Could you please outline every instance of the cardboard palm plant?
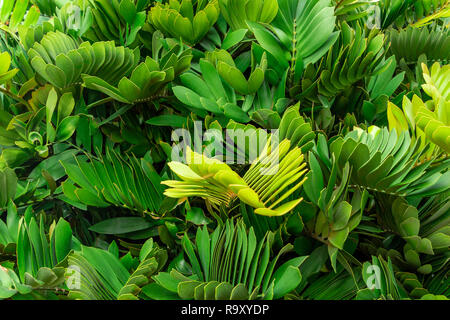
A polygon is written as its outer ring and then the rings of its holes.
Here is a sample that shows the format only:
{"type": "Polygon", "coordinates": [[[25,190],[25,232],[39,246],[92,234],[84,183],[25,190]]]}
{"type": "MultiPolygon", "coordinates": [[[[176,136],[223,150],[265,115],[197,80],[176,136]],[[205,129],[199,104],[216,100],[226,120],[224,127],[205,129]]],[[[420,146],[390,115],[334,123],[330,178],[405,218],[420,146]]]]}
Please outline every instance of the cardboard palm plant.
{"type": "MultiPolygon", "coordinates": [[[[295,309],[303,306],[296,300],[445,300],[450,298],[450,41],[449,0],[0,0],[0,300],[290,300],[295,309]]],[[[180,316],[179,307],[162,309],[166,319],[180,316]]]]}
{"type": "Polygon", "coordinates": [[[172,162],[168,164],[171,169],[182,181],[166,181],[162,183],[170,187],[165,192],[165,196],[180,198],[195,196],[199,196],[217,206],[223,205],[230,207],[237,198],[241,201],[255,208],[255,213],[267,216],[281,216],[290,211],[301,202],[302,198],[289,201],[284,201],[303,185],[302,177],[307,171],[300,148],[296,147],[290,150],[290,141],[285,139],[277,147],[269,140],[261,155],[256,159],[242,178],[226,164],[214,159],[209,159],[188,149],[186,156],[189,166],[179,162],[172,162]]]}

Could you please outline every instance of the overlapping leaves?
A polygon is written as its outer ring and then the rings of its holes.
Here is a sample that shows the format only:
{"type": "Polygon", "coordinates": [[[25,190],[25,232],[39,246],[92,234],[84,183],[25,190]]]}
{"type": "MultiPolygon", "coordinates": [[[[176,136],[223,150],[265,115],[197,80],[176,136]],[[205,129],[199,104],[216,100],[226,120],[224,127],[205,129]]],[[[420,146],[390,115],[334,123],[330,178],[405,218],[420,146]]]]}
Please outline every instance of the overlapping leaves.
{"type": "Polygon", "coordinates": [[[197,43],[202,39],[217,20],[220,12],[218,0],[174,0],[164,4],[158,3],[151,9],[149,18],[154,26],[177,39],[181,38],[188,43],[193,45],[197,43]]]}
{"type": "Polygon", "coordinates": [[[161,179],[148,162],[144,159],[140,161],[136,158],[132,156],[125,158],[119,155],[114,150],[108,150],[106,155],[101,155],[97,160],[89,155],[89,161],[84,157],[76,157],[76,165],[68,162],[62,162],[69,179],[63,183],[64,200],[70,203],[81,203],[87,205],[99,207],[107,207],[111,205],[122,206],[142,213],[145,212],[155,214],[159,208],[162,200],[162,190],[160,185],[161,179]]]}
{"type": "Polygon", "coordinates": [[[94,75],[102,79],[106,79],[110,83],[115,84],[125,75],[135,68],[139,60],[139,50],[132,50],[128,48],[120,47],[116,47],[112,41],[104,42],[97,42],[93,44],[86,42],[79,44],[69,36],[56,30],[56,32],[47,32],[40,42],[36,42],[28,52],[31,64],[38,74],[46,81],[59,88],[64,88],[81,83],[81,74],[94,75]]]}
{"type": "Polygon", "coordinates": [[[420,141],[412,142],[408,132],[403,131],[399,134],[394,130],[390,131],[386,128],[371,127],[368,132],[358,128],[347,134],[344,138],[340,137],[334,140],[330,147],[331,152],[333,153],[340,168],[344,168],[344,163],[349,162],[352,168],[351,183],[362,186],[374,191],[405,196],[420,195],[424,196],[442,192],[448,189],[447,181],[450,173],[446,162],[439,165],[432,166],[432,160],[417,165],[418,160],[428,147],[420,149],[420,141]]]}
{"type": "Polygon", "coordinates": [[[182,299],[213,300],[231,300],[278,299],[294,289],[300,282],[302,278],[298,268],[307,257],[299,257],[291,259],[279,266],[278,258],[292,249],[292,245],[286,245],[275,255],[270,254],[273,243],[273,233],[268,233],[259,242],[256,238],[253,229],[247,230],[241,220],[236,223],[228,220],[224,226],[216,228],[214,232],[210,234],[206,228],[198,228],[195,240],[195,244],[185,235],[182,242],[184,251],[192,266],[193,274],[189,277],[183,275],[174,269],[169,273],[160,273],[153,277],[156,283],[144,288],[144,293],[150,297],[156,299],[166,296],[178,297],[182,299]]]}

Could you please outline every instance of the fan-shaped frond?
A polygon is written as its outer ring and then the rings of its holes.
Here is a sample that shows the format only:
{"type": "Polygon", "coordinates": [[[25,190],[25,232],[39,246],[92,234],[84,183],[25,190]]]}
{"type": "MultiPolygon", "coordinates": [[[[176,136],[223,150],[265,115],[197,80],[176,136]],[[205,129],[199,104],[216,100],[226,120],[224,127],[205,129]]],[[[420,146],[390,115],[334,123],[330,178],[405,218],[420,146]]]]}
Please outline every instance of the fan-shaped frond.
{"type": "Polygon", "coordinates": [[[233,299],[246,300],[279,298],[296,288],[302,278],[298,268],[307,257],[299,257],[291,259],[276,268],[279,257],[292,249],[292,245],[286,245],[275,256],[271,254],[273,242],[273,234],[269,232],[259,242],[256,238],[252,227],[248,232],[241,220],[236,223],[227,221],[225,226],[216,228],[211,235],[206,228],[197,230],[195,245],[185,235],[182,241],[184,250],[192,266],[193,275],[189,277],[185,276],[174,270],[170,273],[161,273],[153,277],[156,283],[143,288],[143,292],[150,297],[156,299],[167,294],[184,299],[211,300],[229,300],[233,299]]]}
{"type": "Polygon", "coordinates": [[[449,30],[434,30],[427,27],[419,28],[407,27],[406,29],[394,30],[394,29],[390,31],[389,36],[391,44],[390,50],[396,57],[399,62],[402,58],[408,63],[416,63],[421,55],[425,54],[429,61],[440,61],[444,63],[450,60],[450,43],[449,30]]]}
{"type": "Polygon", "coordinates": [[[64,88],[81,83],[81,75],[84,74],[96,76],[106,80],[110,83],[115,84],[125,75],[129,74],[135,67],[139,60],[139,51],[121,47],[115,47],[114,42],[97,42],[93,44],[86,42],[80,44],[69,36],[56,30],[56,32],[47,32],[40,42],[36,42],[28,52],[31,64],[38,74],[46,81],[59,88],[64,88]]]}
{"type": "Polygon", "coordinates": [[[220,12],[218,0],[197,1],[187,0],[178,1],[174,0],[165,4],[157,3],[150,11],[149,19],[156,28],[178,39],[181,38],[188,43],[193,45],[202,40],[209,30],[217,21],[220,12]]]}

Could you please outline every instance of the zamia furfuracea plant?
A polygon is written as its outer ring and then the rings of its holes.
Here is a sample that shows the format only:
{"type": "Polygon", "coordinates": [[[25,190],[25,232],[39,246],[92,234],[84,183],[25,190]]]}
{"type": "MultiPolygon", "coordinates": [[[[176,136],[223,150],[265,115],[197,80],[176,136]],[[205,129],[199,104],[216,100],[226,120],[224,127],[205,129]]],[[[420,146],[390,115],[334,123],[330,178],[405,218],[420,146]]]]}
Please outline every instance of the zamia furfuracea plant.
{"type": "Polygon", "coordinates": [[[163,57],[157,61],[148,56],[146,57],[145,61],[138,65],[132,72],[130,77],[123,77],[115,87],[99,77],[86,75],[82,76],[84,85],[88,88],[100,91],[120,102],[131,104],[150,100],[165,89],[165,85],[174,80],[174,78],[188,69],[192,58],[191,50],[182,50],[180,46],[175,44],[169,51],[165,53],[163,57]]]}
{"type": "Polygon", "coordinates": [[[277,145],[269,139],[260,155],[252,164],[242,178],[226,164],[216,159],[212,159],[192,151],[188,146],[186,157],[188,165],[178,162],[169,162],[169,167],[182,181],[175,180],[163,181],[164,185],[171,187],[164,192],[167,197],[180,198],[197,196],[205,199],[217,206],[223,205],[230,206],[236,198],[255,208],[255,213],[267,216],[280,216],[286,214],[301,202],[302,198],[284,202],[293,193],[304,184],[305,179],[300,180],[307,170],[303,161],[304,157],[297,146],[291,148],[291,142],[286,139],[277,145]]]}
{"type": "Polygon", "coordinates": [[[247,95],[254,94],[261,86],[264,80],[264,74],[267,68],[267,60],[265,52],[262,56],[260,63],[253,68],[252,69],[248,81],[237,67],[231,55],[225,50],[216,50],[215,52],[206,52],[206,59],[213,63],[213,64],[217,69],[221,77],[240,94],[247,95]]]}
{"type": "Polygon", "coordinates": [[[155,283],[150,284],[142,289],[144,294],[151,298],[158,300],[167,295],[174,299],[217,300],[250,300],[280,298],[300,283],[302,276],[298,267],[306,260],[305,256],[292,258],[280,266],[277,262],[281,256],[292,250],[292,245],[287,245],[280,249],[276,255],[270,255],[274,240],[274,233],[268,232],[261,240],[257,240],[252,227],[248,233],[241,219],[236,222],[228,221],[224,227],[219,226],[210,234],[206,228],[198,228],[194,243],[185,235],[182,241],[183,248],[192,266],[193,276],[186,276],[174,269],[169,273],[164,272],[153,276],[155,283]]]}
{"type": "Polygon", "coordinates": [[[219,0],[219,4],[221,12],[227,22],[233,30],[245,29],[249,28],[246,23],[247,21],[263,23],[270,23],[276,16],[278,12],[278,0],[265,0],[261,1],[255,0],[219,0]]]}
{"type": "Polygon", "coordinates": [[[448,65],[441,67],[437,61],[433,65],[430,71],[426,65],[422,64],[423,76],[426,82],[422,86],[423,89],[432,99],[425,102],[418,96],[414,95],[411,101],[406,95],[403,99],[402,110],[392,103],[389,103],[387,113],[390,130],[394,128],[399,131],[411,129],[413,133],[413,137],[422,138],[422,142],[426,141],[430,141],[438,147],[436,148],[432,145],[427,155],[429,156],[435,154],[439,155],[443,152],[448,154],[450,151],[450,89],[449,85],[450,75],[450,68],[448,65]]]}
{"type": "Polygon", "coordinates": [[[403,59],[408,63],[416,63],[421,55],[425,55],[428,60],[433,61],[437,61],[448,62],[450,59],[450,39],[448,35],[450,30],[445,30],[441,32],[434,30],[427,26],[420,28],[415,28],[410,26],[405,29],[395,30],[394,28],[389,34],[391,44],[390,49],[398,61],[403,59]]]}
{"type": "Polygon", "coordinates": [[[342,31],[338,40],[329,51],[327,55],[323,58],[317,69],[313,65],[309,65],[305,72],[305,79],[301,82],[302,90],[302,95],[310,95],[313,100],[317,99],[318,95],[326,97],[333,97],[344,91],[362,79],[367,76],[376,74],[382,68],[387,65],[382,60],[384,53],[384,47],[385,37],[377,29],[373,29],[366,35],[366,30],[359,25],[354,30],[345,21],[342,26],[342,31]]]}
{"type": "Polygon", "coordinates": [[[303,306],[300,300],[444,300],[450,299],[450,0],[0,0],[0,300],[181,300],[180,307],[163,309],[165,318],[218,316],[222,313],[253,317],[279,315],[279,305],[249,303],[228,304],[226,309],[196,305],[188,300],[286,300],[280,308],[303,306]]]}
{"type": "Polygon", "coordinates": [[[9,70],[11,65],[11,57],[8,52],[2,52],[0,55],[0,84],[3,84],[12,79],[19,70],[15,69],[9,70]]]}
{"type": "Polygon", "coordinates": [[[173,0],[165,4],[158,3],[150,10],[150,21],[155,27],[176,38],[181,39],[192,45],[196,44],[202,39],[217,20],[220,12],[218,0],[181,0],[181,2],[177,0],[173,0]]]}
{"type": "Polygon", "coordinates": [[[132,46],[139,42],[137,36],[138,32],[144,25],[146,18],[146,14],[144,10],[148,6],[150,1],[118,0],[107,1],[105,0],[90,0],[89,5],[86,10],[92,17],[92,27],[88,29],[85,35],[89,40],[96,41],[103,41],[114,40],[117,45],[121,45],[132,46]]]}

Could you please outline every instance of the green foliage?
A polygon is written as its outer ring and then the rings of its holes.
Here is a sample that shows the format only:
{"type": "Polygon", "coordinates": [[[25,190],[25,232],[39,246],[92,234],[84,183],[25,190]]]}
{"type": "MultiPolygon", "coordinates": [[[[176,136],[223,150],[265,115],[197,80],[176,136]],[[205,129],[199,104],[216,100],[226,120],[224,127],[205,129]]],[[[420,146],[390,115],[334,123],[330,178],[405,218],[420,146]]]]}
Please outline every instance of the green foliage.
{"type": "Polygon", "coordinates": [[[394,30],[389,33],[391,44],[390,50],[395,55],[398,60],[404,59],[408,63],[416,63],[421,55],[425,54],[428,60],[433,61],[441,61],[445,63],[450,60],[449,52],[450,48],[449,30],[434,30],[427,27],[420,28],[408,27],[406,29],[394,30]]]}
{"type": "Polygon", "coordinates": [[[8,28],[11,32],[17,30],[18,26],[21,24],[26,27],[28,27],[34,24],[38,21],[39,15],[39,9],[34,5],[28,9],[29,5],[29,0],[4,0],[0,13],[0,24],[8,24],[8,28]]]}
{"type": "Polygon", "coordinates": [[[14,75],[19,71],[16,69],[9,70],[11,63],[11,59],[10,55],[6,52],[2,52],[0,55],[0,84],[4,84],[5,83],[9,80],[14,77],[14,75]]]}
{"type": "Polygon", "coordinates": [[[84,74],[96,76],[102,79],[106,79],[111,83],[115,84],[125,75],[135,68],[139,59],[139,51],[121,47],[116,47],[112,41],[104,42],[97,42],[92,45],[88,42],[84,42],[80,44],[69,36],[58,31],[47,33],[40,42],[36,42],[29,52],[31,64],[36,71],[44,80],[58,88],[65,88],[74,85],[81,84],[81,75],[84,74]]]}
{"type": "Polygon", "coordinates": [[[302,198],[287,202],[283,202],[302,185],[305,180],[300,180],[307,170],[304,163],[302,164],[304,158],[299,148],[295,146],[291,149],[291,142],[285,138],[279,145],[269,140],[262,151],[242,178],[226,164],[216,159],[210,159],[189,149],[186,156],[189,166],[179,162],[169,162],[169,167],[182,181],[166,181],[162,183],[170,187],[164,194],[169,197],[178,198],[198,196],[206,199],[214,205],[218,206],[222,205],[231,206],[236,197],[243,202],[255,208],[255,213],[267,216],[281,216],[290,211],[301,202],[302,198]],[[276,158],[280,163],[274,163],[276,158]]]}
{"type": "Polygon", "coordinates": [[[55,221],[51,224],[48,239],[45,230],[43,217],[41,214],[39,226],[30,206],[27,208],[23,217],[19,216],[16,208],[12,202],[9,203],[8,210],[7,224],[0,220],[0,229],[2,233],[0,240],[0,244],[6,245],[4,253],[12,253],[8,247],[16,247],[14,254],[17,256],[17,266],[19,277],[12,269],[0,268],[1,275],[0,288],[0,292],[2,292],[2,298],[9,298],[15,295],[26,295],[37,289],[49,289],[59,287],[64,281],[64,275],[67,255],[70,253],[73,247],[72,240],[72,231],[69,223],[62,219],[55,221]]]}
{"type": "Polygon", "coordinates": [[[447,66],[441,67],[438,62],[434,63],[430,73],[426,65],[422,65],[425,82],[422,86],[425,93],[432,98],[425,102],[416,95],[410,100],[404,96],[402,110],[392,103],[388,104],[388,118],[390,130],[394,128],[399,131],[411,129],[413,137],[419,138],[420,137],[425,141],[432,141],[430,149],[427,155],[449,153],[450,132],[449,128],[450,122],[449,105],[450,107],[450,94],[447,83],[450,78],[450,68],[447,66]]]}
{"type": "Polygon", "coordinates": [[[339,39],[333,46],[328,53],[322,60],[317,70],[311,64],[307,69],[305,73],[305,77],[302,81],[302,91],[315,99],[319,95],[329,99],[333,98],[353,85],[365,77],[377,74],[384,65],[382,61],[384,53],[384,35],[380,33],[377,29],[372,29],[366,37],[366,31],[361,28],[358,23],[356,31],[344,22],[339,39]]]}
{"type": "Polygon", "coordinates": [[[364,280],[368,287],[359,291],[356,298],[359,300],[371,300],[375,299],[390,300],[395,300],[407,298],[406,290],[398,283],[394,273],[392,262],[389,258],[387,262],[381,257],[372,256],[372,264],[369,262],[364,263],[362,270],[364,280]],[[378,275],[377,277],[373,277],[373,274],[378,275]],[[369,270],[370,267],[373,270],[369,270]]]}
{"type": "Polygon", "coordinates": [[[151,280],[150,277],[161,269],[166,262],[168,254],[150,239],[142,246],[139,254],[137,267],[130,272],[124,265],[124,262],[111,252],[97,248],[82,246],[80,251],[77,251],[71,254],[68,259],[69,267],[66,272],[71,277],[80,277],[80,286],[70,290],[69,297],[73,299],[90,300],[137,300],[142,289],[151,280]]]}
{"type": "Polygon", "coordinates": [[[272,22],[278,13],[278,0],[265,0],[261,1],[255,0],[219,0],[220,11],[230,27],[234,30],[244,29],[248,28],[246,22],[249,21],[251,22],[268,23],[272,22]]]}
{"type": "Polygon", "coordinates": [[[270,64],[281,79],[287,71],[288,77],[288,84],[293,85],[299,81],[305,67],[318,61],[329,49],[337,39],[339,33],[335,31],[335,24],[334,7],[330,6],[330,1],[326,0],[305,2],[299,1],[279,0],[279,10],[277,16],[272,23],[266,27],[257,23],[248,23],[258,42],[263,49],[269,53],[269,66],[270,64]]]}
{"type": "Polygon", "coordinates": [[[0,0],[0,299],[15,300],[145,300],[149,299],[202,300],[402,300],[406,299],[443,300],[450,298],[450,99],[449,34],[450,0],[0,0]]]}
{"type": "Polygon", "coordinates": [[[419,273],[430,273],[435,265],[435,269],[439,264],[435,262],[433,265],[429,264],[422,264],[419,255],[421,253],[429,255],[435,255],[435,253],[447,248],[450,244],[450,238],[448,224],[449,217],[448,210],[448,204],[444,204],[438,211],[436,207],[429,208],[420,213],[420,218],[418,209],[399,199],[393,202],[391,213],[393,218],[389,218],[389,213],[382,219],[388,223],[394,222],[392,228],[396,230],[403,238],[406,242],[404,250],[405,259],[412,265],[417,268],[419,273]]]}
{"type": "Polygon", "coordinates": [[[381,27],[384,29],[394,24],[401,28],[406,24],[411,23],[415,26],[421,26],[430,23],[432,20],[448,16],[448,1],[444,0],[408,0],[404,1],[396,0],[381,0],[379,4],[381,11],[381,27]]]}
{"type": "Polygon", "coordinates": [[[74,98],[70,92],[64,93],[60,98],[54,89],[50,87],[45,87],[40,93],[33,104],[37,112],[27,112],[19,117],[15,117],[7,112],[3,112],[4,119],[7,120],[1,128],[2,133],[2,143],[6,146],[13,146],[3,156],[7,155],[10,152],[22,152],[21,157],[17,156],[16,159],[4,160],[10,165],[12,165],[11,161],[17,161],[21,164],[36,154],[39,158],[47,158],[49,155],[49,150],[53,144],[65,141],[71,138],[75,131],[80,119],[80,115],[72,115],[75,105],[74,98]]]}
{"type": "Polygon", "coordinates": [[[207,52],[206,55],[206,59],[213,63],[220,75],[229,85],[239,93],[245,95],[254,94],[261,86],[264,80],[264,73],[267,68],[267,60],[264,53],[259,64],[255,66],[254,71],[252,69],[248,81],[244,76],[240,70],[236,66],[231,55],[225,50],[217,50],[211,53],[207,52]]]}
{"type": "Polygon", "coordinates": [[[145,212],[155,214],[161,204],[162,199],[161,178],[154,170],[151,165],[144,158],[140,161],[135,157],[131,156],[124,158],[112,150],[107,150],[106,156],[100,156],[99,159],[90,158],[88,163],[85,158],[79,157],[75,158],[76,164],[65,162],[61,162],[69,179],[62,184],[63,191],[65,196],[64,200],[71,204],[81,203],[87,205],[102,207],[108,207],[109,205],[122,206],[142,213],[145,212]]]}
{"type": "Polygon", "coordinates": [[[135,68],[132,72],[130,77],[123,77],[118,83],[117,88],[111,85],[106,81],[99,77],[86,75],[82,76],[84,85],[88,88],[100,91],[113,98],[118,101],[131,104],[152,99],[155,96],[162,93],[166,85],[175,79],[175,77],[189,69],[190,64],[192,57],[190,50],[184,50],[178,45],[174,45],[168,52],[163,52],[161,58],[157,61],[149,57],[135,68]]]}
{"type": "Polygon", "coordinates": [[[5,208],[9,201],[9,200],[13,200],[15,197],[16,190],[17,184],[17,177],[13,169],[7,168],[3,168],[5,169],[0,170],[0,187],[1,195],[2,195],[0,199],[0,208],[5,208]]]}
{"type": "Polygon", "coordinates": [[[448,190],[447,182],[449,175],[445,161],[440,167],[439,165],[430,168],[431,162],[427,161],[416,166],[415,164],[422,154],[426,151],[427,147],[420,149],[420,141],[412,143],[408,133],[404,132],[398,135],[395,130],[390,132],[385,128],[371,127],[368,132],[358,129],[349,133],[343,138],[338,138],[329,146],[341,169],[348,160],[352,168],[351,182],[355,184],[379,192],[406,196],[423,195],[431,195],[448,190]]]}
{"type": "Polygon", "coordinates": [[[208,31],[217,21],[220,12],[218,0],[183,0],[181,1],[175,0],[165,4],[158,3],[151,9],[149,17],[150,21],[157,29],[161,30],[177,39],[181,39],[186,42],[193,45],[197,43],[206,35],[208,31]]]}
{"type": "Polygon", "coordinates": [[[193,273],[189,278],[173,269],[170,273],[160,273],[154,277],[155,283],[149,285],[143,289],[144,293],[151,298],[163,298],[168,295],[177,295],[182,299],[211,300],[247,300],[280,298],[295,288],[300,282],[302,278],[298,268],[307,257],[299,257],[288,260],[280,266],[276,267],[280,257],[292,249],[292,245],[287,245],[280,250],[275,257],[271,255],[271,249],[273,242],[273,234],[269,232],[259,242],[256,238],[252,227],[248,232],[241,220],[237,222],[228,221],[224,227],[219,227],[211,234],[204,228],[197,231],[194,245],[185,234],[182,241],[183,249],[192,267],[193,273]]]}
{"type": "Polygon", "coordinates": [[[114,40],[117,45],[133,46],[138,43],[137,33],[144,26],[146,19],[146,12],[143,10],[149,5],[149,1],[116,0],[112,1],[98,0],[89,1],[89,5],[86,9],[86,14],[91,15],[92,25],[84,34],[86,38],[92,41],[103,41],[114,40]]]}

